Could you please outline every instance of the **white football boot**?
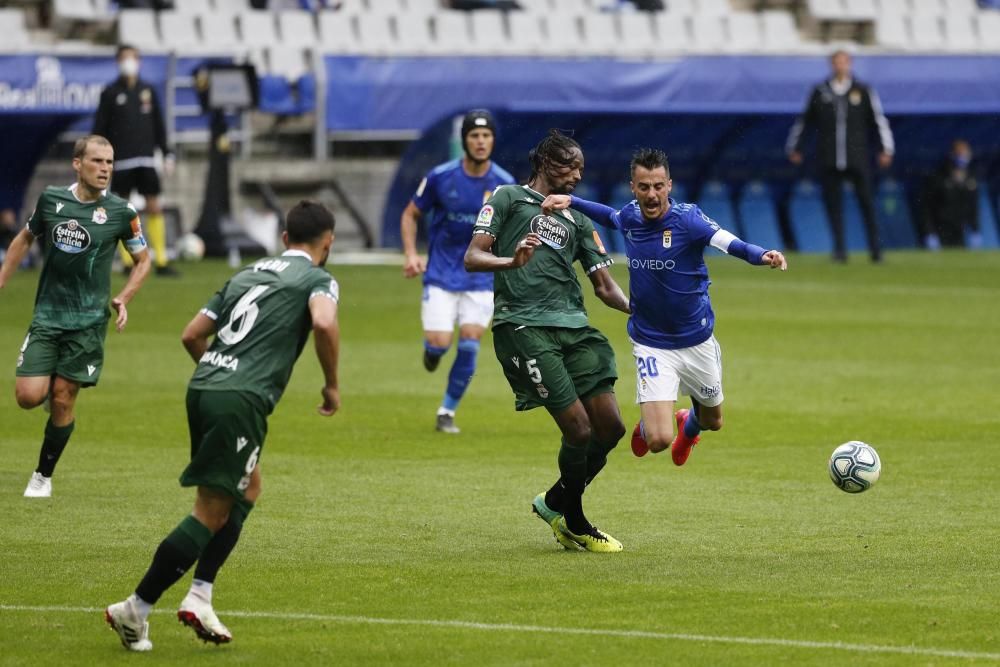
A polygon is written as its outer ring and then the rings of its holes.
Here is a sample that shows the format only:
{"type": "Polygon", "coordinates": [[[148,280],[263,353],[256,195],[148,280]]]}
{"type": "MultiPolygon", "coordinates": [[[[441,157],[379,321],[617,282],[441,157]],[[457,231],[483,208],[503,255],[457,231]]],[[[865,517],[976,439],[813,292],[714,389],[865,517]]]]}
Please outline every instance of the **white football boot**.
{"type": "Polygon", "coordinates": [[[52,496],[52,485],[50,477],[46,477],[38,472],[34,472],[31,477],[25,490],[23,496],[30,498],[47,498],[52,496]]]}
{"type": "Polygon", "coordinates": [[[149,651],[154,647],[149,638],[149,627],[148,622],[143,621],[130,598],[121,602],[113,604],[106,608],[105,619],[112,629],[116,631],[120,638],[122,644],[127,650],[140,652],[149,651]]]}
{"type": "Polygon", "coordinates": [[[177,613],[179,621],[193,630],[199,638],[206,642],[217,644],[229,643],[232,639],[232,634],[220,621],[214,611],[211,604],[198,596],[189,592],[183,600],[177,613]]]}

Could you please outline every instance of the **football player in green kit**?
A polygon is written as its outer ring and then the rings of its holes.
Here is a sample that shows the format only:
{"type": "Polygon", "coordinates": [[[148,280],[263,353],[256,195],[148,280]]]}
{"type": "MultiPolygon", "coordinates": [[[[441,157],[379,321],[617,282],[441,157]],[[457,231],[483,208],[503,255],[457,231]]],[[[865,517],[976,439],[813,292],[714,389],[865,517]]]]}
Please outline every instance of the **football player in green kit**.
{"type": "Polygon", "coordinates": [[[580,146],[572,138],[553,131],[530,152],[531,175],[526,185],[500,185],[479,214],[465,258],[466,270],[495,272],[494,350],[514,394],[517,411],[545,406],[563,434],[558,458],[560,477],[548,491],[535,497],[531,509],[551,527],[558,542],[567,549],[606,552],[622,551],[621,542],[590,524],[582,509],[583,490],[605,466],[608,454],[626,432],[613,391],[617,375],[613,350],[602,333],[589,325],[574,262],[580,262],[599,299],[610,307],[629,314],[628,300],[607,269],[611,262],[590,220],[578,212],[566,210],[547,216],[540,205],[548,194],[570,194],[582,177],[584,159],[580,146]]]}
{"type": "Polygon", "coordinates": [[[217,644],[232,641],[232,634],[218,619],[212,607],[212,590],[216,575],[236,545],[246,518],[261,491],[259,463],[267,430],[267,419],[280,399],[311,330],[314,334],[315,348],[324,376],[319,414],[333,416],[340,404],[337,370],[339,352],[338,285],[324,267],[333,241],[334,217],[323,205],[303,200],[288,212],[283,238],[287,249],[282,255],[259,260],[234,275],[187,325],[181,340],[197,366],[188,387],[186,403],[191,444],[191,461],[180,477],[181,486],[196,487],[195,507],[158,546],[148,570],[130,597],[106,608],[105,617],[127,650],[150,651],[147,617],[160,596],[197,562],[192,585],[177,613],[179,621],[192,628],[200,639],[217,644]]]}
{"type": "Polygon", "coordinates": [[[38,464],[25,490],[24,497],[51,497],[53,471],[75,427],[75,404],[80,389],[97,385],[102,369],[110,305],[116,313],[116,329],[121,333],[128,321],[127,307],[149,272],[151,264],[138,215],[130,203],[106,191],[113,171],[114,151],[107,138],[91,134],[75,142],[72,164],[78,178],[70,187],[49,187],[42,193],[27,224],[12,241],[0,272],[0,289],[5,285],[37,237],[45,239],[45,261],[38,286],[33,317],[17,361],[15,392],[18,406],[30,410],[49,400],[51,413],[46,426],[38,464]],[[114,298],[110,298],[111,263],[120,240],[136,262],[135,267],[123,288],[114,298]]]}

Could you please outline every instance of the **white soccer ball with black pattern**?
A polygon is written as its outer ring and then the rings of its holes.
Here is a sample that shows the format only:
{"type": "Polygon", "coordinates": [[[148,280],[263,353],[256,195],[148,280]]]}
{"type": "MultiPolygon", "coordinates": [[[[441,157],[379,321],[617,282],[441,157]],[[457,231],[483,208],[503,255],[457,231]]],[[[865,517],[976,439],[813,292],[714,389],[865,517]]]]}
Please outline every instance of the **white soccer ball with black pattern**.
{"type": "Polygon", "coordinates": [[[835,449],[830,458],[828,468],[831,479],[836,486],[847,493],[860,493],[867,490],[877,482],[880,476],[881,466],[880,457],[874,448],[870,445],[860,441],[851,441],[841,445],[835,449]]]}
{"type": "Polygon", "coordinates": [[[203,259],[205,252],[205,245],[203,240],[197,235],[193,233],[186,233],[177,240],[177,251],[180,258],[187,261],[197,261],[203,259]]]}

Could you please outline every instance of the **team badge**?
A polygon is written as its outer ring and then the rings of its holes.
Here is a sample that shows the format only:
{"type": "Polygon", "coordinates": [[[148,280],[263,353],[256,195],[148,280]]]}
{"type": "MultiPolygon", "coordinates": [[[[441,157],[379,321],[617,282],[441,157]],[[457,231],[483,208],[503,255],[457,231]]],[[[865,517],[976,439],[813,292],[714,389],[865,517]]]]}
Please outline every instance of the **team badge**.
{"type": "Polygon", "coordinates": [[[672,242],[672,230],[664,230],[662,237],[662,244],[664,248],[671,248],[672,242]]]}
{"type": "Polygon", "coordinates": [[[141,103],[151,103],[152,99],[151,89],[143,89],[139,95],[141,103]]]}
{"type": "Polygon", "coordinates": [[[596,245],[598,249],[601,254],[608,254],[597,231],[595,229],[593,232],[593,238],[596,245]]]}
{"type": "Polygon", "coordinates": [[[107,221],[107,212],[103,207],[99,207],[93,212],[92,221],[99,225],[105,224],[107,221]]]}
{"type": "Polygon", "coordinates": [[[494,208],[490,205],[486,205],[482,207],[476,221],[476,226],[482,226],[487,227],[491,224],[494,214],[494,208]]]}
{"type": "Polygon", "coordinates": [[[850,103],[855,106],[861,103],[861,95],[860,91],[856,90],[852,90],[849,94],[848,98],[850,103]]]}

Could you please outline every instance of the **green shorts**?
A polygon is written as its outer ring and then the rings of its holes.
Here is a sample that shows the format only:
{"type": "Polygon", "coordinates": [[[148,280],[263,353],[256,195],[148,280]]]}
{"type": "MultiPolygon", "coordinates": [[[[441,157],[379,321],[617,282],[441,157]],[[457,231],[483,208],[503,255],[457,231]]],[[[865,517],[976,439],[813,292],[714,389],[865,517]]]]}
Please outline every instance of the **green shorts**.
{"type": "Polygon", "coordinates": [[[102,370],[104,357],[104,341],[107,334],[107,323],[76,330],[59,329],[32,322],[20,350],[16,372],[16,376],[49,376],[56,375],[78,383],[83,387],[89,387],[97,384],[102,370]]]}
{"type": "Polygon", "coordinates": [[[179,478],[182,486],[208,486],[227,493],[241,500],[250,482],[252,472],[259,461],[267,431],[267,412],[262,401],[253,394],[245,392],[201,390],[188,388],[186,403],[191,444],[191,461],[179,478]]]}
{"type": "Polygon", "coordinates": [[[608,341],[601,332],[591,327],[578,328],[536,327],[504,323],[493,328],[494,352],[515,395],[515,408],[520,411],[542,406],[553,412],[561,411],[577,400],[612,391],[618,376],[613,351],[608,341]]]}

